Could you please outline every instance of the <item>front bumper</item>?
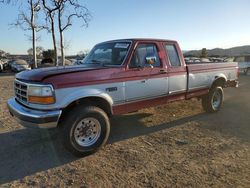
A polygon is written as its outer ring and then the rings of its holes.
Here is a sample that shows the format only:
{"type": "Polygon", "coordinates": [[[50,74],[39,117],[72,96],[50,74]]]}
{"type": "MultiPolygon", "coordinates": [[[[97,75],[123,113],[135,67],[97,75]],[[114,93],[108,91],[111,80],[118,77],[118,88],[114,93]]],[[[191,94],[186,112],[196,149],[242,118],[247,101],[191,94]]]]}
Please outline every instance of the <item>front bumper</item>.
{"type": "Polygon", "coordinates": [[[16,118],[19,123],[25,127],[30,127],[49,128],[53,128],[57,127],[60,116],[62,112],[61,110],[46,111],[36,110],[25,107],[16,101],[14,97],[8,100],[7,103],[8,108],[11,115],[16,118]]]}

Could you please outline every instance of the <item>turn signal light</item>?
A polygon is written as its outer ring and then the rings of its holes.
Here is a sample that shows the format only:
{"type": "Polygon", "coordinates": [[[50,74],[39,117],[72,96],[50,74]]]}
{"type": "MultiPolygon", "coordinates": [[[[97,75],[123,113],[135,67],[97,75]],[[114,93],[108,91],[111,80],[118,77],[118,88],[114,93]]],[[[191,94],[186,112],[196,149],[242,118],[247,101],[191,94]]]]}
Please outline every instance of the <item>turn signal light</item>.
{"type": "Polygon", "coordinates": [[[38,96],[30,96],[29,95],[28,100],[30,103],[45,104],[51,104],[55,103],[55,100],[53,96],[48,96],[44,97],[38,96]]]}

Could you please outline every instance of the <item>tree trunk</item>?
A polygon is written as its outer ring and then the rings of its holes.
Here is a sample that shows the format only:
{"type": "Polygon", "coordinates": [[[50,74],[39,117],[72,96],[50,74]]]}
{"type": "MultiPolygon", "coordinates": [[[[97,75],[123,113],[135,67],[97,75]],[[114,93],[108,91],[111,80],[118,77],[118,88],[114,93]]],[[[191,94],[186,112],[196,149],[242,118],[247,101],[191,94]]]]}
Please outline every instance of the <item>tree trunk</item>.
{"type": "Polygon", "coordinates": [[[37,68],[37,62],[36,47],[36,33],[35,28],[32,28],[32,33],[33,47],[33,54],[34,68],[37,68]]]}
{"type": "Polygon", "coordinates": [[[33,52],[33,56],[34,68],[37,68],[37,63],[36,48],[36,35],[35,20],[35,13],[34,13],[35,11],[33,5],[33,1],[31,0],[30,3],[30,7],[32,12],[31,13],[31,20],[32,36],[33,52]]]}
{"type": "Polygon", "coordinates": [[[54,8],[49,8],[46,4],[46,0],[42,0],[43,5],[45,9],[48,14],[49,20],[50,18],[51,30],[52,38],[54,50],[54,62],[55,66],[58,66],[58,59],[57,48],[56,41],[55,30],[54,15],[54,11],[58,10],[54,8]]]}
{"type": "Polygon", "coordinates": [[[57,50],[56,39],[55,35],[54,22],[53,18],[51,16],[50,20],[51,18],[51,29],[53,42],[54,50],[54,60],[55,66],[58,66],[58,59],[57,50]]]}
{"type": "Polygon", "coordinates": [[[61,52],[61,61],[63,66],[65,66],[65,62],[64,47],[64,38],[63,31],[60,31],[60,38],[61,52]]]}
{"type": "Polygon", "coordinates": [[[58,24],[60,35],[60,40],[61,54],[61,62],[63,66],[65,65],[65,61],[64,50],[64,39],[62,26],[61,19],[61,11],[62,11],[59,7],[58,14],[58,24]]]}

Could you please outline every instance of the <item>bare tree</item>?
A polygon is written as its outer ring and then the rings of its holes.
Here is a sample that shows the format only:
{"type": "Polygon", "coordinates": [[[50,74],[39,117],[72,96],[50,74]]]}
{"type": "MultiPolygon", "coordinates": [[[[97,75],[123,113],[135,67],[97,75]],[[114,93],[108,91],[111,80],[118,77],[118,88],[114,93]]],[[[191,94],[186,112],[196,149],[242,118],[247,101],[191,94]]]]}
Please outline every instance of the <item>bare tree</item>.
{"type": "Polygon", "coordinates": [[[36,32],[40,31],[40,30],[44,29],[44,26],[38,26],[37,22],[36,24],[36,19],[40,10],[40,0],[27,0],[28,10],[30,11],[18,10],[20,11],[18,17],[16,21],[13,25],[19,27],[25,31],[30,30],[32,31],[32,43],[33,55],[34,67],[37,68],[37,62],[36,47],[36,43],[37,39],[36,32]]]}
{"type": "Polygon", "coordinates": [[[55,52],[54,55],[54,61],[56,66],[58,66],[58,62],[57,47],[56,43],[55,28],[55,16],[56,12],[58,9],[58,8],[53,2],[53,0],[48,2],[48,0],[42,0],[43,5],[46,15],[46,22],[47,20],[50,24],[50,29],[49,27],[48,31],[51,32],[53,42],[54,52],[55,52]],[[51,5],[48,5],[49,4],[51,5]]]}
{"type": "MultiPolygon", "coordinates": [[[[45,50],[42,46],[38,46],[37,45],[36,50],[37,57],[41,58],[43,53],[44,50],[45,52],[45,50]]],[[[33,56],[33,48],[29,48],[27,51],[27,52],[29,56],[33,56]]]]}
{"type": "Polygon", "coordinates": [[[87,27],[89,22],[91,18],[91,15],[89,11],[86,6],[79,4],[78,0],[54,0],[55,5],[58,9],[58,25],[60,36],[61,59],[62,66],[63,65],[65,65],[65,57],[64,48],[65,50],[64,43],[64,31],[69,28],[72,24],[74,18],[77,18],[82,20],[82,26],[83,26],[87,27]]]}

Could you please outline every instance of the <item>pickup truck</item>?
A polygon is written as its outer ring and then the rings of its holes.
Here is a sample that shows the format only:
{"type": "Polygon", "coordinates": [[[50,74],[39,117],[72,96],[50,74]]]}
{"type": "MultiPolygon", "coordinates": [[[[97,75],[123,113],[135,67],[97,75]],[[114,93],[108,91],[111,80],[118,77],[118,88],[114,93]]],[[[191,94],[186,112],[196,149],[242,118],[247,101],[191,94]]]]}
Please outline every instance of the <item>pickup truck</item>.
{"type": "Polygon", "coordinates": [[[241,56],[237,56],[234,58],[234,62],[238,62],[239,71],[240,73],[244,73],[246,75],[250,75],[250,55],[243,55],[241,56]]]}
{"type": "Polygon", "coordinates": [[[250,62],[238,62],[239,71],[245,74],[246,75],[250,75],[250,62]]]}
{"type": "Polygon", "coordinates": [[[62,140],[68,150],[77,155],[82,155],[95,152],[105,144],[109,136],[110,130],[110,117],[140,110],[140,109],[164,104],[175,101],[186,100],[196,97],[202,100],[202,105],[205,111],[210,112],[216,112],[220,110],[223,102],[223,87],[238,87],[238,70],[237,63],[199,63],[186,65],[178,43],[175,41],[155,39],[124,39],[105,42],[96,45],[84,60],[82,65],[76,66],[59,67],[36,69],[29,71],[25,71],[17,74],[14,83],[15,97],[9,99],[7,103],[11,115],[15,117],[23,126],[30,127],[50,128],[59,127],[62,134],[62,140]]]}

